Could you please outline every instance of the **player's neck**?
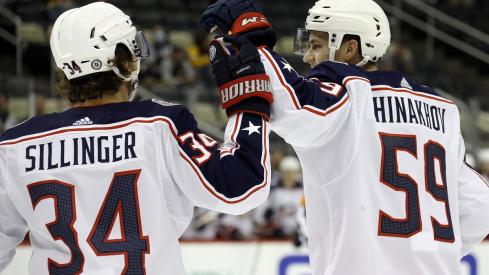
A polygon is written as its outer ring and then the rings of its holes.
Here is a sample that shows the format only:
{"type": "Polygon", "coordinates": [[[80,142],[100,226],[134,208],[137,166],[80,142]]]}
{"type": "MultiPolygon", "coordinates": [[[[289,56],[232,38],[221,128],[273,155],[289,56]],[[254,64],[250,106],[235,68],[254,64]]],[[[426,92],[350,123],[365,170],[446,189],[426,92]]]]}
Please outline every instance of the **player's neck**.
{"type": "MultiPolygon", "coordinates": [[[[359,63],[363,60],[363,57],[358,53],[357,53],[349,60],[345,60],[345,62],[351,64],[355,65],[359,63]]],[[[366,71],[370,71],[369,72],[378,70],[377,67],[376,63],[370,61],[361,67],[366,71]]]]}
{"type": "Polygon", "coordinates": [[[96,99],[86,100],[83,102],[78,102],[74,104],[74,107],[86,107],[102,105],[112,103],[126,102],[129,101],[127,89],[122,88],[124,84],[119,91],[120,92],[118,92],[114,94],[104,94],[100,97],[96,99]]]}
{"type": "Polygon", "coordinates": [[[369,72],[373,71],[377,71],[378,70],[376,64],[377,63],[369,62],[363,66],[362,67],[365,71],[369,71],[369,72]]]}

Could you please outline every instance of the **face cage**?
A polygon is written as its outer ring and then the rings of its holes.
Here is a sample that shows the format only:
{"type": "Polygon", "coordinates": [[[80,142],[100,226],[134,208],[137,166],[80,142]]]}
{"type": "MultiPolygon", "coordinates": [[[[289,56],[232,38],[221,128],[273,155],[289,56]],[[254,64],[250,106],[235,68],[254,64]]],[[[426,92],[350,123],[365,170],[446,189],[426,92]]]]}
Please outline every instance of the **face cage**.
{"type": "Polygon", "coordinates": [[[310,48],[309,37],[311,32],[307,30],[304,28],[298,28],[297,31],[296,35],[294,39],[294,53],[298,55],[304,56],[308,51],[310,48]]]}
{"type": "Polygon", "coordinates": [[[150,56],[150,54],[149,45],[142,31],[138,31],[136,34],[135,38],[132,42],[132,48],[133,52],[137,59],[146,58],[150,56]]]}

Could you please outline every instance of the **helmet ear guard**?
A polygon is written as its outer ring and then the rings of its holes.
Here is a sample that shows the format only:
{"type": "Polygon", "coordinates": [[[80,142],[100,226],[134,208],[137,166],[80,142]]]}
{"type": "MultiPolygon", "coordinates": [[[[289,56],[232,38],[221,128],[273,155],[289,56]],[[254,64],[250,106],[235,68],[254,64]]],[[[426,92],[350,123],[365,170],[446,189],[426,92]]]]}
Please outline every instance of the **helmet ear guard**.
{"type": "Polygon", "coordinates": [[[133,100],[136,94],[138,86],[139,81],[138,76],[140,69],[140,59],[139,59],[135,62],[137,62],[137,68],[136,70],[132,72],[130,77],[126,77],[121,74],[119,68],[115,67],[117,66],[112,66],[111,68],[114,73],[120,78],[125,81],[130,81],[131,83],[132,91],[130,95],[129,96],[129,101],[133,100]]]}
{"type": "MultiPolygon", "coordinates": [[[[376,62],[386,51],[390,43],[390,32],[388,19],[382,9],[373,0],[319,0],[310,10],[305,25],[305,31],[314,31],[327,32],[329,36],[330,60],[334,60],[335,51],[340,48],[344,35],[356,35],[360,37],[360,42],[359,46],[361,50],[363,59],[357,66],[362,66],[369,61],[376,62]]],[[[303,31],[298,31],[296,36],[294,49],[297,54],[303,55],[308,51],[304,51],[307,42],[303,41],[309,36],[303,31]]]]}

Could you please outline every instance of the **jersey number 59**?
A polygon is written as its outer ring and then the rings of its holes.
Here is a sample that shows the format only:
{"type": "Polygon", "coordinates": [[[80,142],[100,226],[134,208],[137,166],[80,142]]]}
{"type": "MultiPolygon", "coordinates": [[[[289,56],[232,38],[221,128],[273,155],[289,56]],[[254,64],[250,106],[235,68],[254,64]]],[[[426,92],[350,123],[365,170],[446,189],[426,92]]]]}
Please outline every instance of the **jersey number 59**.
{"type": "MultiPolygon", "coordinates": [[[[381,210],[379,216],[379,229],[378,234],[382,236],[405,237],[405,238],[413,236],[422,230],[421,212],[420,208],[417,183],[407,174],[401,174],[398,170],[397,151],[404,151],[418,158],[416,136],[379,133],[382,146],[382,159],[380,175],[380,181],[389,187],[397,191],[401,191],[406,193],[406,219],[396,219],[390,216],[381,210]]],[[[448,196],[446,176],[446,156],[445,149],[439,144],[433,141],[428,141],[424,146],[424,160],[425,190],[436,200],[444,203],[447,217],[447,224],[443,225],[431,216],[431,226],[433,227],[434,239],[438,241],[454,243],[455,239],[451,218],[448,196]],[[437,184],[436,180],[435,165],[436,159],[439,163],[442,184],[437,184]]]]}

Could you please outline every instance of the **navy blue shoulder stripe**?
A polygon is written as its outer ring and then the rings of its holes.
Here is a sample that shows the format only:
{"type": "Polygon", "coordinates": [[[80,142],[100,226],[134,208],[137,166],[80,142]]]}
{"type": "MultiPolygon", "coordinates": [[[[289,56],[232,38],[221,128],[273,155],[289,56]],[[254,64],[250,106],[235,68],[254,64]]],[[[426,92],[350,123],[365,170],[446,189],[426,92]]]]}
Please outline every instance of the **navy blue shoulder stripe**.
{"type": "Polygon", "coordinates": [[[370,79],[372,87],[379,86],[387,86],[391,87],[395,89],[405,89],[424,94],[431,95],[442,98],[447,99],[441,95],[430,88],[426,86],[421,85],[415,82],[400,72],[392,70],[390,71],[381,71],[367,72],[369,81],[370,79]]]}
{"type": "MultiPolygon", "coordinates": [[[[265,48],[261,50],[273,67],[275,75],[278,77],[282,85],[288,92],[297,109],[303,109],[319,115],[324,116],[332,111],[336,110],[338,106],[344,104],[347,98],[347,91],[343,86],[341,81],[337,82],[334,81],[336,76],[329,76],[324,73],[326,72],[331,74],[335,72],[335,68],[329,68],[327,65],[325,69],[315,69],[306,77],[299,76],[286,60],[269,48],[265,48]]],[[[343,63],[337,65],[345,66],[343,63]]],[[[330,63],[338,64],[333,62],[330,63]]]]}
{"type": "Polygon", "coordinates": [[[77,126],[104,125],[121,122],[139,117],[148,118],[156,116],[164,116],[168,117],[173,121],[182,121],[182,116],[186,116],[189,111],[185,106],[168,103],[158,100],[147,100],[138,102],[126,102],[102,105],[91,107],[84,107],[72,108],[60,113],[55,113],[37,116],[33,117],[22,123],[6,131],[0,138],[0,142],[16,139],[25,136],[51,131],[70,126],[77,126]]]}
{"type": "Polygon", "coordinates": [[[310,73],[307,76],[307,78],[316,78],[322,81],[335,83],[342,84],[344,79],[348,77],[359,77],[368,79],[368,74],[360,67],[340,62],[328,61],[323,61],[312,69],[310,73]]]}
{"type": "MultiPolygon", "coordinates": [[[[235,144],[235,148],[228,148],[223,151],[224,148],[219,148],[218,143],[201,133],[196,124],[187,123],[182,125],[179,130],[178,140],[180,147],[184,152],[182,156],[192,167],[199,177],[207,190],[219,199],[226,203],[237,203],[245,199],[258,190],[267,186],[268,171],[266,167],[267,151],[267,125],[263,117],[255,114],[247,113],[237,113],[233,132],[231,138],[235,144]]],[[[188,117],[185,121],[192,121],[192,117],[188,117]]]]}

